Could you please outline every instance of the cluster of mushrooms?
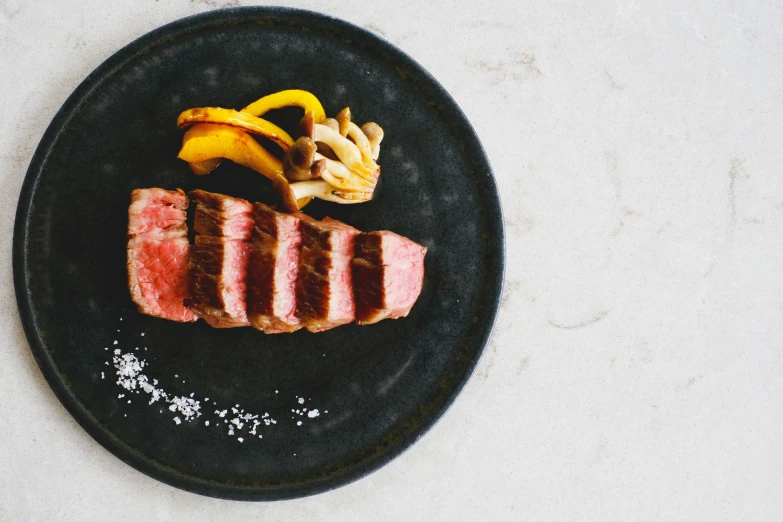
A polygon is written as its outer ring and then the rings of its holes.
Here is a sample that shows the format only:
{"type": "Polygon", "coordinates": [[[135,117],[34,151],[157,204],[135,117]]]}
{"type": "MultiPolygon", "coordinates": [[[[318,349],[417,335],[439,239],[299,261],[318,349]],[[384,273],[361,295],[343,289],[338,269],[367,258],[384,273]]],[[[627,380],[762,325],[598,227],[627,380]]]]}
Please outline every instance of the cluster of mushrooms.
{"type": "Polygon", "coordinates": [[[286,90],[263,97],[239,111],[214,107],[195,108],[184,111],[178,118],[177,125],[181,128],[187,128],[178,157],[187,162],[194,174],[203,175],[212,172],[224,158],[251,168],[271,179],[284,209],[291,212],[297,212],[314,198],[345,204],[361,203],[371,200],[380,172],[377,161],[384,132],[380,126],[372,122],[359,126],[351,120],[350,110],[346,107],[333,118],[327,118],[320,102],[312,93],[300,90],[286,90]],[[296,140],[278,126],[260,117],[267,111],[289,106],[299,106],[306,112],[300,123],[296,140]],[[262,136],[274,142],[285,152],[282,161],[263,147],[251,134],[262,136]]]}

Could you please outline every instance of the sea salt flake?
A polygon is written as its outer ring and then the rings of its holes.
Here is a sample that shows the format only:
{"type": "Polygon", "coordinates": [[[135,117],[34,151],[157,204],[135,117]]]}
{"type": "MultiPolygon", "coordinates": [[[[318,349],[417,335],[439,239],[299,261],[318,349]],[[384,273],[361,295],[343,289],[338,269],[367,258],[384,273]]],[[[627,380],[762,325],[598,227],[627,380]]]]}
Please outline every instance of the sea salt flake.
{"type": "Polygon", "coordinates": [[[237,440],[241,443],[242,443],[244,439],[241,437],[240,436],[237,440]]]}
{"type": "Polygon", "coordinates": [[[305,400],[304,398],[299,398],[298,401],[299,404],[304,404],[305,400]]]}
{"type": "Polygon", "coordinates": [[[318,409],[314,409],[310,411],[307,414],[309,418],[314,418],[319,416],[320,414],[318,409]]]}
{"type": "Polygon", "coordinates": [[[173,419],[174,421],[177,425],[181,424],[181,421],[179,417],[176,417],[173,419]]]}
{"type": "Polygon", "coordinates": [[[301,426],[302,425],[302,421],[297,421],[297,426],[301,426]]]}

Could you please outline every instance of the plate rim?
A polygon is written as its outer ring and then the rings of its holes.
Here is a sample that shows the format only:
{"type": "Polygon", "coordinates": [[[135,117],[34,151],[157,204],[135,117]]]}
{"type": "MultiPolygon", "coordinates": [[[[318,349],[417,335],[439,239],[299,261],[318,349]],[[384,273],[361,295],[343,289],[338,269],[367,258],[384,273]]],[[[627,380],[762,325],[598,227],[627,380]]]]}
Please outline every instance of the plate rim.
{"type": "Polygon", "coordinates": [[[492,167],[483,145],[467,117],[451,95],[424,67],[398,47],[372,32],[345,20],[311,10],[270,6],[246,6],[208,11],[178,19],[163,25],[135,39],[108,57],[81,82],[61,106],[44,133],[30,161],[18,198],[12,241],[12,267],[17,306],[27,341],[38,366],[50,387],[66,410],[90,436],[113,455],[135,469],[154,479],[177,488],[211,497],[234,500],[265,501],[299,498],[326,492],[354,482],[378,470],[404,453],[437,423],[447,413],[474,373],[494,329],[504,286],[505,272],[505,235],[502,205],[492,167]],[[313,20],[355,34],[379,47],[405,64],[433,89],[436,95],[447,102],[475,148],[471,156],[487,174],[487,184],[494,197],[495,206],[487,217],[489,228],[498,232],[493,241],[496,276],[492,283],[491,309],[486,312],[487,328],[477,341],[478,350],[467,364],[464,376],[457,381],[441,407],[386,449],[353,466],[343,473],[294,485],[251,487],[226,484],[179,472],[139,452],[112,434],[71,392],[57,371],[37,327],[26,274],[27,258],[28,223],[33,198],[50,155],[55,148],[61,131],[69,122],[85,99],[108,78],[146,49],[166,38],[233,20],[244,21],[251,18],[266,18],[299,21],[313,20]]]}

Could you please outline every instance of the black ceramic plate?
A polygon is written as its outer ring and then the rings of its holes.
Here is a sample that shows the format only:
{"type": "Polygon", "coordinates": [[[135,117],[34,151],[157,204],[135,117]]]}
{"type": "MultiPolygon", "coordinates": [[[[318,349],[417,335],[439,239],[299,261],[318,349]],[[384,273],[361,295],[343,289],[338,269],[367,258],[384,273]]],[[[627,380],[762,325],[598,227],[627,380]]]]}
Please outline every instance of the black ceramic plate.
{"type": "MultiPolygon", "coordinates": [[[[149,33],[112,56],[81,84],[55,117],[33,157],[20,197],[14,235],[14,275],[19,308],[30,346],[46,379],[66,408],[100,444],[140,471],[175,486],[211,496],[253,500],[289,498],[321,492],[348,483],[384,465],[411,445],[444,413],[472,373],[490,333],[501,289],[504,252],[501,213],[490,165],[474,132],[455,102],[424,69],[392,45],[348,23],[311,12],[274,8],[244,8],[218,11],[181,20],[149,33]],[[314,217],[332,216],[363,230],[390,229],[427,246],[425,287],[409,318],[363,327],[348,325],[320,334],[265,335],[250,328],[216,330],[203,323],[181,324],[139,315],[129,297],[124,269],[129,192],[137,187],[200,188],[269,203],[274,201],[267,179],[227,161],[209,176],[195,177],[176,156],[183,135],[174,122],[183,109],[201,106],[241,107],[265,94],[288,88],[308,89],[321,99],[329,115],[349,105],[356,121],[376,121],[387,131],[379,159],[383,175],[373,202],[347,206],[316,202],[306,209],[314,217]],[[119,388],[111,359],[115,348],[147,360],[145,373],[168,393],[200,399],[202,417],[178,425],[167,404],[119,388]],[[278,422],[249,433],[249,421],[231,436],[226,422],[237,404],[248,413],[268,414],[278,422]],[[320,410],[318,417],[308,417],[305,408],[320,410]],[[215,411],[229,410],[222,419],[215,411]]],[[[291,129],[301,114],[292,108],[267,117],[291,129]]]]}

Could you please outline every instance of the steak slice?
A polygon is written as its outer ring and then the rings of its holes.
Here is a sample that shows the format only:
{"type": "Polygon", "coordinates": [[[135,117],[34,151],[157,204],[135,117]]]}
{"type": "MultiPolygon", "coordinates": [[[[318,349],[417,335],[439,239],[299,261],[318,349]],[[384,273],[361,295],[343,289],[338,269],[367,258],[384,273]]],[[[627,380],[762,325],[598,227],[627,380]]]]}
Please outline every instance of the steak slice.
{"type": "Polygon", "coordinates": [[[301,221],[300,225],[302,242],[296,291],[297,308],[296,313],[303,326],[312,332],[320,332],[353,321],[355,313],[352,284],[351,263],[354,252],[354,238],[361,232],[356,229],[338,221],[326,218],[321,221],[301,221]]]}
{"type": "Polygon", "coordinates": [[[249,325],[246,312],[246,282],[249,242],[253,224],[251,214],[252,206],[245,200],[198,190],[188,193],[196,204],[194,227],[197,235],[190,256],[188,284],[189,296],[185,301],[186,306],[213,327],[222,328],[245,326],[249,325]]]}
{"type": "Polygon", "coordinates": [[[424,260],[427,248],[390,231],[376,231],[359,235],[355,240],[355,254],[352,264],[357,324],[372,324],[384,319],[394,319],[407,316],[421,292],[424,274],[424,260]]]}
{"type": "Polygon", "coordinates": [[[253,208],[254,226],[249,258],[247,308],[248,318],[252,326],[267,333],[283,333],[298,330],[302,326],[296,315],[296,282],[299,271],[300,247],[301,242],[300,221],[312,219],[302,214],[292,214],[280,213],[261,203],[254,203],[253,208]]]}
{"type": "Polygon", "coordinates": [[[197,321],[197,316],[183,305],[187,294],[188,257],[190,247],[187,236],[186,213],[188,198],[182,190],[170,191],[158,188],[133,190],[129,212],[127,260],[128,283],[131,297],[141,313],[152,316],[182,322],[197,321]]]}

